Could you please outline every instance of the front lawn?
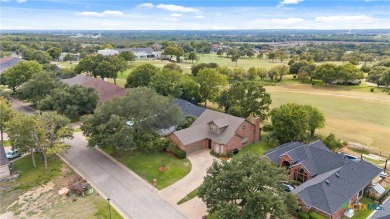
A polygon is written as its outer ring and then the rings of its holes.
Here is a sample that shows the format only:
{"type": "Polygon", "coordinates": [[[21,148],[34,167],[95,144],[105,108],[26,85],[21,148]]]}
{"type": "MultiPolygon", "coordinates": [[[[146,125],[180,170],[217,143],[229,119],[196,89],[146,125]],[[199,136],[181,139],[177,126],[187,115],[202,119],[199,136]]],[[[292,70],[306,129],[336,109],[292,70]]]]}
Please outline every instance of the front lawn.
{"type": "Polygon", "coordinates": [[[162,189],[176,182],[185,176],[190,172],[191,168],[191,162],[187,158],[183,159],[179,159],[166,153],[162,152],[135,152],[131,154],[121,155],[117,153],[113,153],[113,151],[109,149],[108,150],[104,149],[105,151],[123,164],[130,169],[150,183],[153,184],[153,179],[157,179],[158,184],[157,188],[162,189]],[[167,169],[163,172],[160,172],[159,169],[164,163],[167,169]]]}

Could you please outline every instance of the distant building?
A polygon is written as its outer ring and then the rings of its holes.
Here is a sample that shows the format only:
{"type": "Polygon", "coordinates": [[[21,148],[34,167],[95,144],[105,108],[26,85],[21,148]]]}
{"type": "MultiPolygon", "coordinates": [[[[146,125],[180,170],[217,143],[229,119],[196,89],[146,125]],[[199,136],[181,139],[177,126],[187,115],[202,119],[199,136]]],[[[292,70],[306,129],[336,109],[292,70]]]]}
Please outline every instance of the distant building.
{"type": "Polygon", "coordinates": [[[119,51],[118,50],[110,49],[106,49],[102,50],[98,50],[97,54],[103,55],[104,56],[115,55],[119,55],[119,51]]]}
{"type": "Polygon", "coordinates": [[[73,55],[71,56],[75,57],[75,61],[79,61],[80,59],[80,53],[61,53],[61,55],[59,57],[59,61],[63,61],[65,56],[68,54],[73,55]]]}
{"type": "Polygon", "coordinates": [[[138,59],[155,58],[161,58],[162,54],[162,51],[157,51],[150,47],[146,48],[134,48],[118,49],[118,51],[119,53],[125,51],[132,51],[136,57],[138,59]]]}

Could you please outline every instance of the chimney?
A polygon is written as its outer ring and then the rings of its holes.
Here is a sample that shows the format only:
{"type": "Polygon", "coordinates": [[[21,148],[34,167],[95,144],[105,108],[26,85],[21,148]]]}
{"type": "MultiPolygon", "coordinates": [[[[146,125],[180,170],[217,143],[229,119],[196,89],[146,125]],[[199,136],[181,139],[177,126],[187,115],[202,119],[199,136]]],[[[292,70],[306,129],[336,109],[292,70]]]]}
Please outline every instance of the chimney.
{"type": "Polygon", "coordinates": [[[254,142],[258,142],[261,138],[260,120],[260,118],[259,117],[255,117],[253,121],[255,126],[254,135],[254,142]]]}

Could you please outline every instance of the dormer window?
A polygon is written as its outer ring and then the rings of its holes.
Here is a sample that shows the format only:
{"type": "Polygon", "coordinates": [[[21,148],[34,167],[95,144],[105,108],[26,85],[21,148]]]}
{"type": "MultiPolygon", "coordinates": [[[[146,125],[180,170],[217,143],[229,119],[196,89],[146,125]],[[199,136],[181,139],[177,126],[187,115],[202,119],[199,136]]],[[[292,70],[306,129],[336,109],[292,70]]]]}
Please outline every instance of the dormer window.
{"type": "Polygon", "coordinates": [[[210,125],[210,131],[213,132],[217,132],[217,128],[218,130],[217,126],[213,125],[210,125]]]}

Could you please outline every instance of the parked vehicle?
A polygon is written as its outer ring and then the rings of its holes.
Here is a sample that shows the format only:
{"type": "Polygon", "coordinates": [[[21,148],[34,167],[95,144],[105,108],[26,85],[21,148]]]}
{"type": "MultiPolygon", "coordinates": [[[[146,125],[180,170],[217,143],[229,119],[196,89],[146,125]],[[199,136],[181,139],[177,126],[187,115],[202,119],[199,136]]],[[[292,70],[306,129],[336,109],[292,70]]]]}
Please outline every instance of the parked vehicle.
{"type": "Polygon", "coordinates": [[[290,192],[294,190],[295,188],[295,186],[290,184],[286,182],[282,182],[282,186],[284,187],[285,191],[290,192]]]}
{"type": "Polygon", "coordinates": [[[10,160],[21,156],[21,153],[17,150],[19,149],[15,149],[10,151],[9,150],[6,154],[6,157],[10,160]]]}
{"type": "Polygon", "coordinates": [[[387,173],[383,171],[382,171],[379,176],[382,178],[384,178],[388,177],[388,173],[387,173]]]}

